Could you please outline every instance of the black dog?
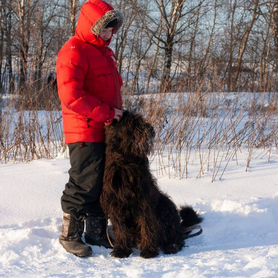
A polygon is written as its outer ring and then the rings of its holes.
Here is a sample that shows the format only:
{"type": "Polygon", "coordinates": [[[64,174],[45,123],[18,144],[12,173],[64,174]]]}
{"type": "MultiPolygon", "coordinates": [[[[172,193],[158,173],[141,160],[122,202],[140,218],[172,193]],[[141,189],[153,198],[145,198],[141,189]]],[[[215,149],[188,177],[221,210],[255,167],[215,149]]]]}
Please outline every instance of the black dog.
{"type": "Polygon", "coordinates": [[[115,236],[114,248],[111,254],[116,257],[128,257],[132,252],[132,248],[136,247],[140,249],[140,255],[145,258],[156,257],[160,250],[167,254],[175,253],[182,249],[187,232],[187,228],[203,221],[191,207],[184,207],[179,211],[169,197],[158,189],[156,182],[149,169],[149,162],[147,156],[152,149],[155,135],[153,127],[143,119],[144,118],[140,115],[125,111],[120,122],[115,122],[110,126],[106,128],[106,164],[105,168],[103,192],[101,196],[101,204],[106,215],[111,221],[115,236]]]}

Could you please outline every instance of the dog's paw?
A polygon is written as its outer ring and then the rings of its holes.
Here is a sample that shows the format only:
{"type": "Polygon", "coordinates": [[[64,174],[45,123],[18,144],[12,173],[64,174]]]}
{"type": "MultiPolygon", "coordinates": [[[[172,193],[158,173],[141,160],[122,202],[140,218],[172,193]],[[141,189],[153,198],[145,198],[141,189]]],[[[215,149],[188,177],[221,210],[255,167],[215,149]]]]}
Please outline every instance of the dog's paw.
{"type": "Polygon", "coordinates": [[[163,252],[163,253],[168,254],[176,254],[178,252],[182,249],[183,245],[179,244],[175,244],[176,243],[172,244],[169,245],[165,246],[164,246],[161,248],[163,252]]]}
{"type": "Polygon", "coordinates": [[[129,256],[132,252],[132,250],[130,249],[114,248],[112,252],[111,253],[112,256],[115,257],[120,258],[124,258],[129,257],[129,256]]]}
{"type": "Polygon", "coordinates": [[[155,257],[160,253],[156,250],[152,250],[144,249],[146,250],[142,250],[140,253],[140,256],[144,258],[151,258],[155,257]]]}

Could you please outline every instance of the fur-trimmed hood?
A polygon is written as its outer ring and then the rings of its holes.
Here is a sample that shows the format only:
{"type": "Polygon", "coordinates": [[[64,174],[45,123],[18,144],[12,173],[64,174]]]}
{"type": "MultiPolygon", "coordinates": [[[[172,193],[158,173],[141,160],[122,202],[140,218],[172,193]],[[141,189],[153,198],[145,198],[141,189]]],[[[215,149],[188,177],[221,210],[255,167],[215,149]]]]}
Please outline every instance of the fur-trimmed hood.
{"type": "Polygon", "coordinates": [[[100,0],[90,0],[83,5],[78,22],[76,30],[76,36],[83,41],[99,46],[105,46],[109,45],[110,41],[106,41],[102,40],[99,36],[108,23],[116,19],[117,19],[118,23],[114,28],[113,33],[116,33],[121,26],[123,21],[123,18],[120,12],[116,11],[113,7],[104,1],[100,0]]]}

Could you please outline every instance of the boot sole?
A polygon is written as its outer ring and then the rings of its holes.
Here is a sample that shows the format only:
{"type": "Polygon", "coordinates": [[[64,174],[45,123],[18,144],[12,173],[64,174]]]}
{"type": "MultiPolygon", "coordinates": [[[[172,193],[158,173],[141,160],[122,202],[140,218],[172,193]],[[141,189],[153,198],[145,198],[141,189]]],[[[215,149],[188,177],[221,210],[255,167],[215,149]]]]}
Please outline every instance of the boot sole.
{"type": "Polygon", "coordinates": [[[71,251],[65,247],[64,242],[63,240],[59,239],[59,242],[65,250],[67,252],[81,258],[84,258],[92,256],[93,253],[91,248],[88,245],[87,247],[87,251],[85,250],[79,252],[77,251],[71,251]]]}
{"type": "Polygon", "coordinates": [[[92,256],[93,253],[91,252],[87,254],[83,255],[85,254],[74,253],[67,251],[67,252],[72,254],[80,258],[86,258],[92,256]]]}

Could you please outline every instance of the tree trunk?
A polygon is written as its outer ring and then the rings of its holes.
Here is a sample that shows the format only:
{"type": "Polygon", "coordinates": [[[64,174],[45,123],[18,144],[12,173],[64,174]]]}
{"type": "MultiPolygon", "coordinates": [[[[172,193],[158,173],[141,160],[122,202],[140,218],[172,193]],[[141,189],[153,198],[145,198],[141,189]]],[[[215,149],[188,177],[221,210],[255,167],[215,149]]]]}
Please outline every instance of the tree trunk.
{"type": "Polygon", "coordinates": [[[77,14],[77,9],[79,2],[78,0],[71,0],[70,3],[70,15],[71,31],[71,35],[74,35],[75,33],[77,18],[76,20],[77,14]]]}
{"type": "MultiPolygon", "coordinates": [[[[2,21],[2,10],[1,12],[1,16],[0,21],[1,19],[0,26],[0,98],[1,100],[1,96],[3,93],[3,87],[2,80],[3,82],[2,73],[2,66],[4,58],[4,54],[3,52],[4,48],[3,44],[4,40],[4,29],[1,23],[2,23],[3,19],[2,21]]],[[[1,102],[0,105],[1,107],[1,102]]]]}
{"type": "MultiPolygon", "coordinates": [[[[272,27],[274,42],[276,55],[276,59],[278,56],[278,5],[277,1],[274,5],[273,12],[272,23],[272,27]]],[[[277,59],[276,60],[277,63],[277,59]]]]}
{"type": "Polygon", "coordinates": [[[230,33],[229,58],[227,67],[226,72],[228,74],[227,85],[227,90],[229,93],[232,89],[232,77],[233,73],[232,70],[235,44],[234,37],[234,29],[235,13],[237,5],[237,0],[235,0],[235,1],[232,7],[231,18],[230,33]]]}
{"type": "Polygon", "coordinates": [[[6,36],[6,47],[5,51],[6,59],[6,66],[8,73],[8,85],[9,83],[8,89],[8,93],[10,94],[14,92],[14,79],[13,75],[12,56],[12,11],[11,3],[10,1],[7,8],[6,27],[6,32],[5,30],[6,36]]]}
{"type": "Polygon", "coordinates": [[[234,90],[236,90],[237,86],[237,83],[241,72],[243,60],[243,58],[249,39],[250,34],[256,21],[258,17],[258,12],[257,14],[259,4],[259,0],[256,0],[254,7],[252,19],[250,25],[247,29],[243,37],[242,44],[240,45],[239,56],[237,64],[237,71],[235,79],[233,83],[234,84],[233,89],[234,90]]]}
{"type": "Polygon", "coordinates": [[[31,16],[29,12],[30,10],[30,0],[20,0],[18,3],[19,28],[19,44],[20,42],[19,51],[19,68],[20,66],[19,75],[19,87],[21,91],[25,87],[27,80],[28,58],[29,47],[30,33],[30,24],[31,16]]]}
{"type": "Polygon", "coordinates": [[[171,90],[171,68],[172,64],[173,46],[174,45],[173,40],[174,38],[168,35],[167,42],[165,49],[164,61],[163,68],[162,78],[161,83],[160,92],[164,93],[165,92],[169,92],[167,91],[171,90]]]}

